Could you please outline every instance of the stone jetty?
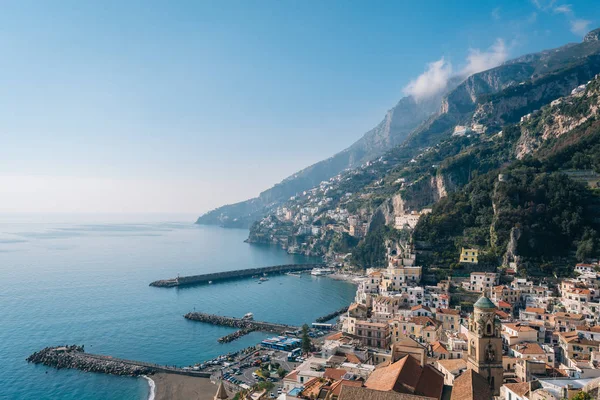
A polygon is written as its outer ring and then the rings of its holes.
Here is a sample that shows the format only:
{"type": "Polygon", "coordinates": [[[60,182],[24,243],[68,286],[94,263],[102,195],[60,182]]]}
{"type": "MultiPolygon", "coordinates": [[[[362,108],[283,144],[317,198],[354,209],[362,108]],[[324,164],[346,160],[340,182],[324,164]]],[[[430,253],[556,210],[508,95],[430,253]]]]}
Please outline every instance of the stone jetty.
{"type": "Polygon", "coordinates": [[[324,316],[320,317],[315,320],[315,322],[319,323],[323,323],[332,319],[342,314],[347,312],[349,308],[348,306],[347,306],[324,316]]]}
{"type": "Polygon", "coordinates": [[[59,369],[67,368],[70,369],[77,369],[88,372],[95,372],[115,375],[130,376],[150,375],[158,372],[162,372],[201,377],[210,377],[210,373],[149,363],[116,358],[109,356],[85,353],[84,346],[72,345],[66,345],[68,346],[48,347],[34,353],[25,360],[35,364],[40,364],[59,369]]]}
{"type": "Polygon", "coordinates": [[[299,272],[309,270],[315,268],[321,268],[327,266],[324,264],[288,264],[250,269],[229,271],[190,276],[186,276],[150,282],[150,286],[159,287],[174,287],[194,285],[205,284],[211,282],[244,278],[255,276],[262,276],[265,274],[280,274],[290,272],[299,272]]]}
{"type": "Polygon", "coordinates": [[[283,324],[279,324],[232,317],[220,316],[211,314],[196,312],[192,312],[183,316],[189,320],[197,321],[221,326],[225,326],[239,329],[239,330],[220,339],[231,341],[236,339],[253,331],[258,331],[271,332],[281,334],[287,331],[291,331],[298,330],[298,327],[283,324]]]}
{"type": "Polygon", "coordinates": [[[220,343],[228,343],[238,339],[241,337],[257,330],[254,328],[244,328],[219,338],[217,341],[220,343]]]}

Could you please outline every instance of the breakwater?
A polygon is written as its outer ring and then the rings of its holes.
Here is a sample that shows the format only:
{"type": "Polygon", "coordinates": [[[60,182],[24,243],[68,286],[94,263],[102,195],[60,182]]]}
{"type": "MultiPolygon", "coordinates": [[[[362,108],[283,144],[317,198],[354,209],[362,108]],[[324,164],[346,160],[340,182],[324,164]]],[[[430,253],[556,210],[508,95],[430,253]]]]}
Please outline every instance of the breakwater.
{"type": "Polygon", "coordinates": [[[283,324],[272,323],[232,317],[220,316],[211,314],[196,312],[191,312],[183,316],[189,320],[197,321],[221,326],[225,326],[239,329],[239,330],[229,335],[223,337],[219,339],[219,342],[229,342],[249,333],[255,331],[260,331],[271,332],[281,334],[287,331],[292,331],[300,329],[294,326],[283,324]]]}
{"type": "Polygon", "coordinates": [[[85,353],[84,346],[72,345],[67,346],[48,347],[34,353],[25,360],[35,364],[40,364],[59,369],[67,368],[70,369],[77,369],[88,372],[95,372],[115,375],[128,376],[133,376],[150,375],[159,372],[170,373],[200,377],[210,377],[210,373],[203,372],[180,368],[166,366],[144,362],[116,358],[109,356],[85,353]]]}
{"type": "Polygon", "coordinates": [[[204,284],[211,282],[252,277],[253,276],[261,276],[264,274],[278,274],[290,272],[297,272],[309,270],[315,268],[321,268],[326,266],[326,264],[289,264],[265,267],[221,272],[198,275],[190,276],[185,276],[155,281],[149,284],[155,287],[173,287],[204,284]]]}
{"type": "Polygon", "coordinates": [[[332,319],[342,314],[347,312],[349,308],[348,306],[347,306],[324,316],[320,317],[315,320],[315,322],[319,323],[323,323],[332,319]]]}

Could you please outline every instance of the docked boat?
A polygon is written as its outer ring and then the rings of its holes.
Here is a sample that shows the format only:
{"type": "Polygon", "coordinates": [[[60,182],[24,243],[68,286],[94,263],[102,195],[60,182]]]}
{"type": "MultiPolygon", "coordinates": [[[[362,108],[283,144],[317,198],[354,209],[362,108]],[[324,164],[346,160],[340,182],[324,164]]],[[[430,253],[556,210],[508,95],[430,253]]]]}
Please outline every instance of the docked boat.
{"type": "Polygon", "coordinates": [[[301,277],[301,276],[300,272],[287,272],[286,275],[297,277],[301,277]]]}
{"type": "Polygon", "coordinates": [[[334,271],[328,268],[313,268],[311,271],[311,275],[316,276],[321,276],[325,275],[332,274],[334,271]]]}
{"type": "Polygon", "coordinates": [[[253,313],[247,313],[247,315],[246,313],[242,319],[247,320],[253,320],[254,316],[253,317],[253,313]]]}

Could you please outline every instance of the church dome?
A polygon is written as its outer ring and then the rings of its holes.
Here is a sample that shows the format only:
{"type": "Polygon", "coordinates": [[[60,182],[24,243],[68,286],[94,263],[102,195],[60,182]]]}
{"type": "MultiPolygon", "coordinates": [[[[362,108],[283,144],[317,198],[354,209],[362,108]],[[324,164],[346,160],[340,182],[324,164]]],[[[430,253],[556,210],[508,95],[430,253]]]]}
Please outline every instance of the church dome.
{"type": "Polygon", "coordinates": [[[474,305],[474,308],[485,309],[489,309],[496,308],[495,304],[488,298],[485,296],[481,296],[474,305]]]}

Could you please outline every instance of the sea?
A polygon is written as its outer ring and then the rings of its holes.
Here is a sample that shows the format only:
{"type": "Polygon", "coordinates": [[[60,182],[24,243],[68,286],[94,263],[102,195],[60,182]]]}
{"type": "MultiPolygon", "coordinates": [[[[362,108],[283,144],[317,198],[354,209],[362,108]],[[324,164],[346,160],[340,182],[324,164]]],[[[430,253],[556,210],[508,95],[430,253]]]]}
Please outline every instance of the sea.
{"type": "Polygon", "coordinates": [[[150,393],[148,381],[142,378],[120,377],[70,370],[61,370],[30,364],[24,361],[30,354],[47,346],[74,344],[84,345],[87,352],[169,365],[187,366],[256,344],[270,335],[256,332],[228,344],[218,344],[217,339],[235,330],[186,320],[182,315],[193,310],[238,317],[252,311],[255,319],[290,324],[310,323],[316,318],[349,304],[356,293],[354,284],[325,277],[276,275],[259,285],[255,279],[245,279],[184,288],[155,288],[148,285],[152,281],[171,277],[292,263],[308,263],[320,260],[289,254],[276,247],[246,244],[247,230],[194,225],[194,216],[172,215],[36,215],[0,215],[0,399],[31,399],[100,400],[147,399],[150,393]]]}

